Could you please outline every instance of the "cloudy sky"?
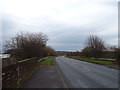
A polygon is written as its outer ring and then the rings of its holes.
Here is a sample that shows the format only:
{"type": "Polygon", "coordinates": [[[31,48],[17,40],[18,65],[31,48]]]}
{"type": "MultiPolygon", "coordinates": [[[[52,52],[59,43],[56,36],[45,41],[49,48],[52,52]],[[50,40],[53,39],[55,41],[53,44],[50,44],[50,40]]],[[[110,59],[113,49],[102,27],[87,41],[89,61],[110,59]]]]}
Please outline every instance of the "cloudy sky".
{"type": "Polygon", "coordinates": [[[41,32],[48,35],[49,39],[48,44],[56,50],[68,50],[72,51],[81,50],[84,46],[83,42],[84,42],[88,35],[97,35],[101,37],[105,42],[111,45],[117,45],[118,43],[118,1],[120,0],[2,0],[0,1],[1,5],[1,9],[0,12],[2,12],[2,18],[0,18],[3,21],[0,23],[2,26],[2,38],[3,42],[14,36],[15,34],[21,32],[19,31],[26,32],[41,32]]]}

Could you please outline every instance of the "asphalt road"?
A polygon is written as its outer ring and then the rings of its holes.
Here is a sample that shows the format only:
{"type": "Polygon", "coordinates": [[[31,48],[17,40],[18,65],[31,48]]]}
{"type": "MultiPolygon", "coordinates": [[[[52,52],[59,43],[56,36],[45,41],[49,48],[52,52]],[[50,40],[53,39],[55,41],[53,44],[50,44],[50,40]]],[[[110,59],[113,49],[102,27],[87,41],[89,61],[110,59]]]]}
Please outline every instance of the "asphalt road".
{"type": "Polygon", "coordinates": [[[56,66],[43,66],[45,67],[41,67],[32,74],[31,77],[30,77],[26,80],[24,81],[20,88],[65,88],[64,84],[61,79],[58,73],[56,66]]]}
{"type": "Polygon", "coordinates": [[[118,70],[113,69],[99,65],[86,62],[73,59],[68,58],[61,56],[63,57],[57,57],[56,60],[55,60],[58,67],[63,77],[69,88],[118,88],[118,70]]]}

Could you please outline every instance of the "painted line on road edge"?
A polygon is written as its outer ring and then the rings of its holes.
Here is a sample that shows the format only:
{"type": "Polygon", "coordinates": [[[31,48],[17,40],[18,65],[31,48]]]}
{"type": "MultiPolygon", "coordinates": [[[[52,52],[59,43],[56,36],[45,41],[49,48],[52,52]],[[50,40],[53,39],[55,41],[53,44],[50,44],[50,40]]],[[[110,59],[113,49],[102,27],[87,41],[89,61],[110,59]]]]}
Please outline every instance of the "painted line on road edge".
{"type": "Polygon", "coordinates": [[[60,77],[61,81],[63,84],[63,88],[68,88],[68,87],[63,78],[57,66],[55,64],[55,66],[60,77]]]}

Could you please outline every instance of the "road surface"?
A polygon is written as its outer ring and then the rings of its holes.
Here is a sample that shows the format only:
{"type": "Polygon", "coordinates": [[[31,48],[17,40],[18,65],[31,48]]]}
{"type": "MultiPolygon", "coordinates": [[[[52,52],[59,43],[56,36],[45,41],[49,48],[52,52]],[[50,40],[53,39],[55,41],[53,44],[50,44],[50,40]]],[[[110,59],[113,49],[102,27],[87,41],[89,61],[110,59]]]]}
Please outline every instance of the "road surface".
{"type": "Polygon", "coordinates": [[[69,88],[118,88],[118,70],[113,69],[99,65],[86,62],[73,59],[67,58],[63,56],[61,57],[57,57],[56,60],[55,60],[58,67],[63,77],[69,88]]]}
{"type": "Polygon", "coordinates": [[[31,77],[30,77],[26,80],[24,81],[20,88],[65,88],[64,85],[64,84],[61,79],[58,73],[56,66],[43,66],[45,67],[41,67],[32,74],[31,77]]]}

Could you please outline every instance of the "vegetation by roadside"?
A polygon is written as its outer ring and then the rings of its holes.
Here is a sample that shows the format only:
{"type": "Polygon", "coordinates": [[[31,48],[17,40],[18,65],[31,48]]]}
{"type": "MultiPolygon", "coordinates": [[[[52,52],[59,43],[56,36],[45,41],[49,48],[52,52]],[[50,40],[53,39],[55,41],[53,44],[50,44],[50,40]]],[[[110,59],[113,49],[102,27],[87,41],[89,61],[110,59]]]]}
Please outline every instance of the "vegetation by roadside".
{"type": "Polygon", "coordinates": [[[82,61],[84,61],[97,64],[105,66],[110,68],[117,69],[117,70],[120,69],[120,66],[114,61],[106,61],[100,60],[96,60],[85,58],[76,57],[72,56],[68,56],[68,58],[76,59],[82,61]]]}
{"type": "Polygon", "coordinates": [[[115,64],[115,62],[111,61],[107,61],[99,60],[87,59],[82,58],[78,57],[70,57],[69,55],[68,59],[69,58],[75,59],[88,62],[93,63],[99,64],[102,65],[108,65],[115,64]]]}
{"type": "Polygon", "coordinates": [[[10,54],[10,57],[13,57],[17,59],[17,61],[19,61],[29,58],[35,57],[42,58],[48,56],[56,56],[57,54],[55,50],[51,47],[46,45],[48,40],[48,39],[47,35],[40,32],[41,33],[28,33],[30,32],[26,33],[23,32],[19,33],[13,37],[6,41],[5,42],[3,48],[4,46],[4,53],[6,54],[10,54]]]}
{"type": "Polygon", "coordinates": [[[56,57],[49,57],[47,58],[46,58],[39,62],[39,65],[55,65],[55,60],[54,62],[55,58],[56,57]]]}

